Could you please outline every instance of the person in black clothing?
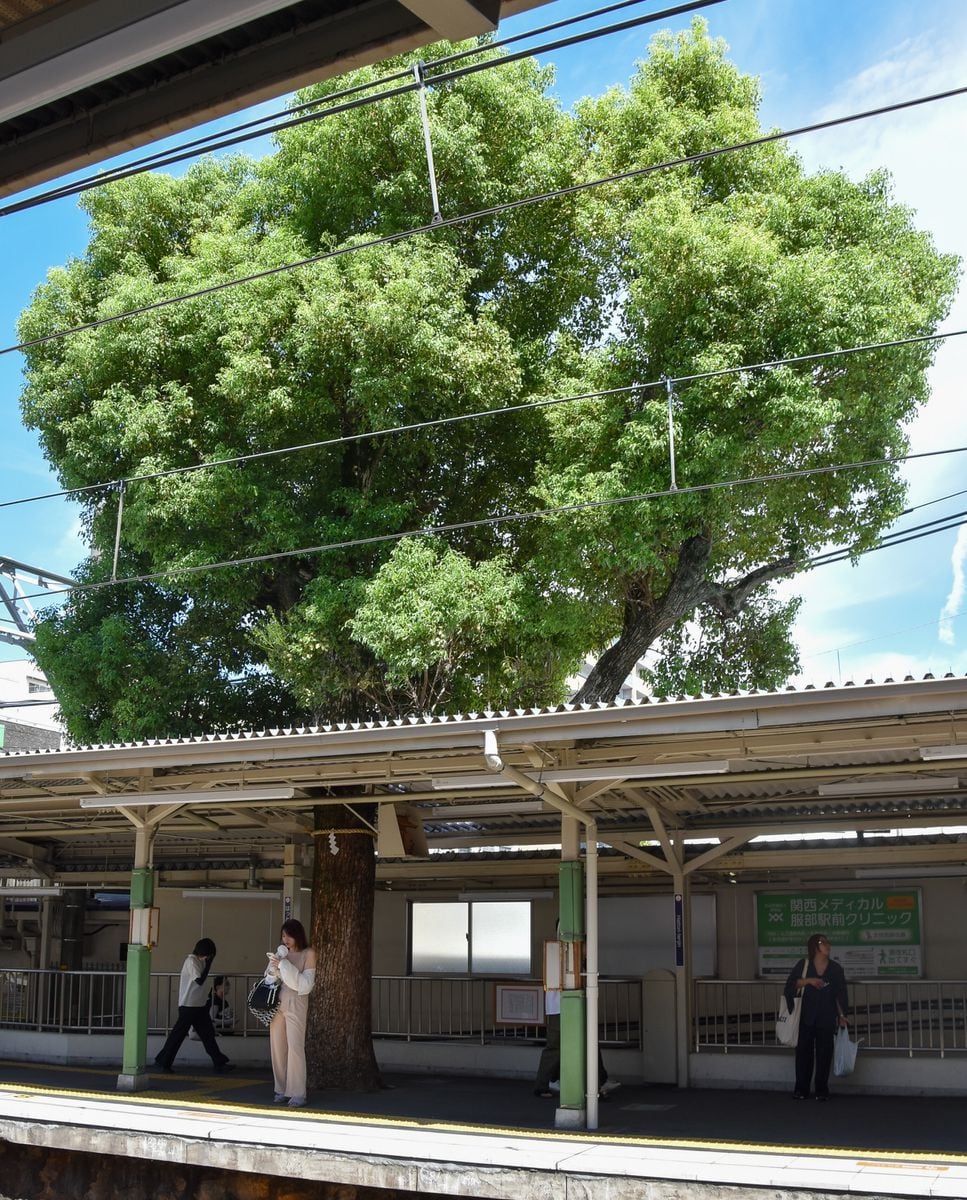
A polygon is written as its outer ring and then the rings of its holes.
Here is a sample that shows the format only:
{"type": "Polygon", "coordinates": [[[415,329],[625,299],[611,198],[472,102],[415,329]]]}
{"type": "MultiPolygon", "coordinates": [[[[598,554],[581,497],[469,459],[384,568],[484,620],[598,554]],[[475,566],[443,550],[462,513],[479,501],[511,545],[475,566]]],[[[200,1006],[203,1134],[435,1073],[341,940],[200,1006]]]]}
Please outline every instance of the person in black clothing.
{"type": "Polygon", "coordinates": [[[796,993],[802,992],[802,1004],[796,1053],[796,1079],[794,1095],[797,1099],[807,1099],[810,1093],[810,1085],[815,1067],[815,1098],[821,1102],[829,1099],[828,1081],[833,1055],[834,1034],[838,1026],[846,1027],[848,999],[845,974],[841,966],[830,957],[831,943],[824,934],[813,934],[807,943],[807,959],[797,962],[787,979],[784,992],[790,1013],[796,993]]]}

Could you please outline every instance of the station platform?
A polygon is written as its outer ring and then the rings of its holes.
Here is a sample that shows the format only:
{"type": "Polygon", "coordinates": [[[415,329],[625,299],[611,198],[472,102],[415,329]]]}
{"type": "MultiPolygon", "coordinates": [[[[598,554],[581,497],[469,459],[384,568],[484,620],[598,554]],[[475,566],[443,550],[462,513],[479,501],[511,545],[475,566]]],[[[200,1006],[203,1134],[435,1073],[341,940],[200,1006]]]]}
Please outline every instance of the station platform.
{"type": "Polygon", "coordinates": [[[100,1068],[0,1061],[0,1138],[11,1143],[278,1175],[280,1160],[292,1177],[431,1195],[504,1196],[517,1200],[681,1198],[686,1183],[688,1196],[741,1198],[766,1195],[967,1197],[967,1097],[835,1096],[827,1103],[794,1100],[792,1094],[625,1085],[600,1105],[600,1128],[592,1133],[554,1129],[555,1102],[534,1097],[530,1081],[426,1074],[385,1075],[386,1088],[376,1093],[318,1092],[303,1110],[273,1106],[269,1072],[241,1068],[225,1076],[186,1070],[150,1076],[151,1089],[131,1095],[115,1092],[116,1072],[100,1068]]]}

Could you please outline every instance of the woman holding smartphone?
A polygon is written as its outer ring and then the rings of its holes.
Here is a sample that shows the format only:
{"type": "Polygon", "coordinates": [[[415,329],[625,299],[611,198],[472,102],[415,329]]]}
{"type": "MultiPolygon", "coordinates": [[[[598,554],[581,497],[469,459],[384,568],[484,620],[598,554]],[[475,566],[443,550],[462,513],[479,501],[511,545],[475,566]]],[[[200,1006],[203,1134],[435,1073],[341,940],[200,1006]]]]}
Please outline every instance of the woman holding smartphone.
{"type": "Polygon", "coordinates": [[[315,983],[316,951],[309,946],[304,926],[298,920],[290,919],[281,924],[280,945],[276,953],[270,953],[266,976],[280,979],[282,984],[280,1004],[269,1026],[271,1056],[274,1081],[274,1103],[286,1103],[291,1107],[300,1107],[306,1104],[306,1074],[305,1041],[308,999],[315,983]]]}
{"type": "Polygon", "coordinates": [[[825,934],[814,934],[808,939],[806,959],[798,962],[787,979],[784,992],[790,1011],[796,993],[803,993],[795,1061],[796,1067],[795,1099],[809,1098],[812,1077],[815,1069],[815,1099],[824,1102],[829,1098],[828,1080],[833,1056],[834,1035],[838,1026],[847,1027],[847,990],[845,974],[841,966],[830,957],[831,944],[825,934]]]}

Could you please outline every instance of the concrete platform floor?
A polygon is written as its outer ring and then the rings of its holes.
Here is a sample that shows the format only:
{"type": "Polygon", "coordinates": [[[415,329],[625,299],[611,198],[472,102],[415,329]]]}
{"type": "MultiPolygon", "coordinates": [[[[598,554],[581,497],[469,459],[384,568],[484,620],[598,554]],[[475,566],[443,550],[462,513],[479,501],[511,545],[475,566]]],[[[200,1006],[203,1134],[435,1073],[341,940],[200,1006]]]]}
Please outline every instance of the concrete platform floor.
{"type": "MultiPolygon", "coordinates": [[[[713,1144],[720,1147],[889,1154],[914,1161],[920,1156],[952,1156],[967,1165],[967,1080],[963,1097],[859,1095],[833,1096],[828,1103],[795,1100],[790,1094],[768,1091],[695,1089],[624,1085],[600,1104],[598,1134],[612,1138],[653,1139],[664,1144],[713,1144]]],[[[374,1117],[394,1121],[474,1126],[491,1130],[537,1132],[554,1130],[556,1102],[535,1097],[530,1081],[414,1073],[384,1075],[385,1089],[375,1093],[328,1091],[310,1093],[306,1114],[374,1117]]],[[[176,1065],[176,1074],[150,1074],[150,1089],[136,1093],[139,1103],[159,1099],[280,1111],[272,1103],[272,1081],[268,1071],[243,1067],[223,1076],[176,1065]]],[[[116,1097],[117,1071],[98,1067],[51,1065],[0,1060],[0,1084],[116,1097]]]]}

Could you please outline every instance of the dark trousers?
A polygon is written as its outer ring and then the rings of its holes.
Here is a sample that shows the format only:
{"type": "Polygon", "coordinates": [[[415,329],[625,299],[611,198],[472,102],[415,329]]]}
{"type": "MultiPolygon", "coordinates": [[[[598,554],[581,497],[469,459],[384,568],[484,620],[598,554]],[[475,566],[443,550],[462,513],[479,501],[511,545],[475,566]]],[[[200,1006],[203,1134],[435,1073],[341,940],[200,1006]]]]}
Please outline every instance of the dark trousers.
{"type": "Polygon", "coordinates": [[[164,1045],[155,1059],[156,1064],[164,1068],[170,1068],[183,1042],[192,1028],[196,1031],[206,1051],[217,1068],[229,1062],[228,1056],[224,1055],[218,1047],[208,1004],[199,1007],[179,1006],[177,1019],[164,1045]]]}
{"type": "MultiPolygon", "coordinates": [[[[535,1084],[538,1089],[548,1091],[550,1082],[559,1079],[560,1073],[560,1014],[547,1014],[546,1019],[546,1042],[539,1063],[535,1084]]],[[[609,1079],[599,1050],[599,1087],[609,1079]]]]}
{"type": "Polygon", "coordinates": [[[833,1057],[834,1039],[834,1030],[801,1023],[799,1030],[795,1059],[796,1071],[795,1091],[808,1096],[813,1073],[815,1068],[815,1095],[820,1096],[829,1095],[828,1081],[833,1057]]]}

